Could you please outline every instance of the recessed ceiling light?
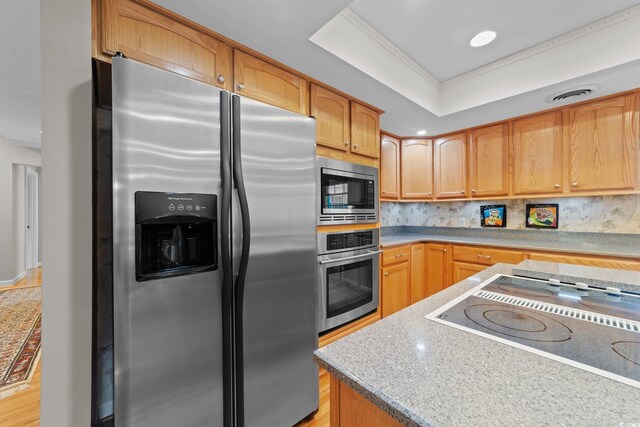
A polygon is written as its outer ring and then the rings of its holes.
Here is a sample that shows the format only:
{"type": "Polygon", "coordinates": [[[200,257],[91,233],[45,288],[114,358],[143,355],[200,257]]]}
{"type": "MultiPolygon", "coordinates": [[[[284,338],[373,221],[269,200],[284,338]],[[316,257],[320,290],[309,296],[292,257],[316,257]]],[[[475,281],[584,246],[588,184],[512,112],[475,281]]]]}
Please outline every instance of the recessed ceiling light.
{"type": "Polygon", "coordinates": [[[420,130],[416,132],[416,135],[421,136],[423,136],[427,134],[427,131],[425,130],[420,130]]]}
{"type": "Polygon", "coordinates": [[[486,45],[492,42],[496,38],[497,34],[495,31],[483,31],[474,36],[470,41],[470,45],[473,47],[478,47],[486,45]]]}

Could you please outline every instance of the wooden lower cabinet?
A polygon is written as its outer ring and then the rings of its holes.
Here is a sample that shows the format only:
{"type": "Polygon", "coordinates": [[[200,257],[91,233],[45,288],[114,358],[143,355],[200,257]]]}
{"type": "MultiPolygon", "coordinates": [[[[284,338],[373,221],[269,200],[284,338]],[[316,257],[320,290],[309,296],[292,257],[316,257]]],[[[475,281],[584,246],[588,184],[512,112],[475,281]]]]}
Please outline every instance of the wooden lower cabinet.
{"type": "Polygon", "coordinates": [[[390,415],[350,387],[333,376],[331,376],[330,389],[330,427],[399,427],[403,425],[390,415]]]}
{"type": "Polygon", "coordinates": [[[389,267],[383,267],[382,272],[381,290],[382,310],[382,317],[386,317],[407,307],[411,303],[410,286],[410,277],[411,266],[409,260],[389,267]]]}
{"type": "Polygon", "coordinates": [[[411,244],[411,270],[410,303],[413,304],[427,297],[425,258],[425,246],[423,243],[411,244]]]}
{"type": "Polygon", "coordinates": [[[453,283],[457,283],[473,275],[482,271],[489,267],[486,265],[477,264],[469,263],[465,262],[453,261],[452,265],[452,269],[453,283]]]}
{"type": "Polygon", "coordinates": [[[606,268],[639,271],[640,271],[640,261],[631,259],[625,259],[606,257],[590,256],[571,254],[544,253],[533,252],[528,254],[528,259],[533,260],[553,262],[606,268]]]}
{"type": "Polygon", "coordinates": [[[444,289],[452,284],[451,277],[451,248],[450,244],[432,243],[425,244],[426,280],[427,296],[430,296],[444,289]]]}

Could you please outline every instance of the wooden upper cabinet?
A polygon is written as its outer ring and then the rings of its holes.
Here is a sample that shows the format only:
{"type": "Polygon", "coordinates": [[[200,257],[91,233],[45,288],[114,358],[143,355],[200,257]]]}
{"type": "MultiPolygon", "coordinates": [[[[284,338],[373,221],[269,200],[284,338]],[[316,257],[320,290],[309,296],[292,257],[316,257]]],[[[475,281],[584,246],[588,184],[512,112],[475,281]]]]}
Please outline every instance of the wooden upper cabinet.
{"type": "Polygon", "coordinates": [[[466,197],[467,176],[466,173],[466,133],[460,133],[436,139],[434,143],[434,181],[435,197],[439,199],[454,198],[462,198],[466,197]]]}
{"type": "Polygon", "coordinates": [[[316,142],[321,145],[345,151],[348,151],[350,144],[350,111],[349,100],[335,93],[311,83],[310,96],[310,104],[311,116],[316,117],[316,142]]]}
{"type": "Polygon", "coordinates": [[[97,35],[101,53],[111,56],[120,51],[130,58],[216,86],[229,90],[232,88],[232,49],[220,40],[186,25],[172,17],[151,9],[143,4],[127,0],[99,0],[100,21],[97,25],[100,31],[97,35]]]}
{"type": "Polygon", "coordinates": [[[375,158],[379,157],[380,136],[379,127],[379,113],[352,101],[351,104],[351,152],[358,154],[375,158]]]}
{"type": "Polygon", "coordinates": [[[401,181],[402,197],[410,199],[431,199],[433,195],[433,140],[403,140],[401,143],[401,181]]]}
{"type": "Polygon", "coordinates": [[[513,183],[515,195],[528,194],[557,193],[562,192],[563,162],[562,147],[562,112],[553,112],[515,120],[513,122],[513,183]]]}
{"type": "Polygon", "coordinates": [[[234,72],[235,92],[241,95],[300,114],[307,115],[307,84],[306,80],[281,68],[238,50],[234,50],[234,72]]]}
{"type": "Polygon", "coordinates": [[[471,197],[496,196],[509,195],[509,151],[508,124],[500,124],[493,126],[469,131],[469,166],[471,197]]]}
{"type": "Polygon", "coordinates": [[[380,196],[384,199],[398,199],[400,192],[400,140],[386,135],[382,135],[381,145],[380,168],[380,196]]]}
{"type": "Polygon", "coordinates": [[[638,125],[635,118],[636,113],[635,96],[631,94],[577,106],[568,110],[568,130],[570,169],[570,191],[629,190],[634,188],[636,181],[636,155],[638,135],[638,125]]]}

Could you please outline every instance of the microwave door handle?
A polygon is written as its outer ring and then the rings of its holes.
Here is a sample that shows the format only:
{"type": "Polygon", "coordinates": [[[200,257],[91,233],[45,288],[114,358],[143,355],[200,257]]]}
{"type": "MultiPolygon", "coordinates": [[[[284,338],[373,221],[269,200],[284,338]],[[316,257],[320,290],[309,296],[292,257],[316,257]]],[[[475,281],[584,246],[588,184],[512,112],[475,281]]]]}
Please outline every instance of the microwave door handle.
{"type": "Polygon", "coordinates": [[[384,252],[381,250],[377,250],[379,251],[369,251],[369,252],[365,254],[361,254],[347,257],[336,259],[326,260],[322,260],[318,262],[321,264],[325,264],[339,262],[354,259],[371,256],[372,255],[378,254],[384,252]]]}

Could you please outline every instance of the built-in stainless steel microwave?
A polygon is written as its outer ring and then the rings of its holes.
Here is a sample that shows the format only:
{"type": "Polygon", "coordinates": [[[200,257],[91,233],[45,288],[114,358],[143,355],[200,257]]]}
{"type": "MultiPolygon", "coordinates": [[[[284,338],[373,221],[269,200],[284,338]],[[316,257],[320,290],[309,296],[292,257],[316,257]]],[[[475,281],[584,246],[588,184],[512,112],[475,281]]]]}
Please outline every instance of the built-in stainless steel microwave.
{"type": "Polygon", "coordinates": [[[321,157],[317,157],[317,225],[338,224],[371,223],[378,223],[378,168],[370,167],[321,157]]]}

